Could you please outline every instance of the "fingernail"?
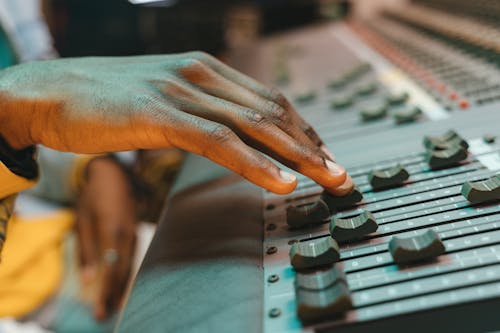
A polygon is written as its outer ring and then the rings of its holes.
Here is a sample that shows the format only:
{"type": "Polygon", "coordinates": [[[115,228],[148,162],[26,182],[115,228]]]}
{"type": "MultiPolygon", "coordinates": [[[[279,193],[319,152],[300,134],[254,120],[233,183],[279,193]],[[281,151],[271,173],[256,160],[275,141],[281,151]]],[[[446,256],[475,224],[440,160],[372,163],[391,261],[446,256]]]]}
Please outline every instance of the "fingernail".
{"type": "Polygon", "coordinates": [[[287,183],[292,183],[296,181],[296,176],[292,174],[282,170],[280,170],[280,175],[282,179],[283,180],[287,183]]]}
{"type": "Polygon", "coordinates": [[[340,176],[345,173],[345,169],[341,166],[329,160],[325,160],[325,163],[328,169],[333,176],[340,176]]]}
{"type": "Polygon", "coordinates": [[[335,161],[335,157],[333,153],[330,152],[326,146],[326,144],[325,146],[324,144],[320,146],[320,150],[332,161],[335,161]]]}

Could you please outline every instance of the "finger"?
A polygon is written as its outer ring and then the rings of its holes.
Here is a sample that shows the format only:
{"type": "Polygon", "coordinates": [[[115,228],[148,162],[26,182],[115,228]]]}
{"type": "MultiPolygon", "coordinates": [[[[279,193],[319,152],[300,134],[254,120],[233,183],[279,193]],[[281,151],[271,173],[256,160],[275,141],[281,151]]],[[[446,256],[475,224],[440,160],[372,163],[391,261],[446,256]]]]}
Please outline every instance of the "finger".
{"type": "MultiPolygon", "coordinates": [[[[169,141],[177,147],[206,157],[215,162],[241,175],[253,183],[275,193],[282,194],[290,193],[296,187],[297,181],[295,176],[282,170],[262,154],[247,145],[227,126],[193,115],[179,111],[164,124],[157,124],[166,134],[169,141]]],[[[170,116],[175,114],[169,110],[170,116]]]]}
{"type": "Polygon", "coordinates": [[[199,117],[223,124],[230,128],[240,136],[247,143],[297,171],[308,176],[326,188],[332,188],[342,184],[345,179],[345,170],[331,161],[326,163],[324,158],[319,153],[319,148],[307,146],[291,137],[266,118],[254,111],[209,95],[177,85],[173,89],[171,85],[168,89],[175,90],[167,92],[178,100],[178,105],[186,111],[199,117]]]}
{"type": "Polygon", "coordinates": [[[206,54],[197,52],[193,56],[199,59],[205,63],[216,72],[218,73],[227,79],[272,102],[278,105],[289,112],[292,119],[317,147],[323,145],[322,140],[312,127],[297,113],[295,109],[285,96],[276,89],[271,89],[250,77],[234,69],[211,56],[206,54]]]}
{"type": "Polygon", "coordinates": [[[208,94],[239,105],[253,109],[272,120],[277,126],[292,137],[313,149],[313,147],[317,147],[317,143],[312,141],[305,131],[298,126],[296,119],[301,119],[292,108],[287,109],[273,101],[265,98],[258,94],[224,77],[204,64],[200,62],[185,67],[181,72],[185,79],[208,94]]]}
{"type": "Polygon", "coordinates": [[[98,260],[98,254],[96,246],[95,248],[96,229],[91,217],[90,209],[87,205],[85,200],[82,196],[76,210],[76,224],[78,247],[78,252],[79,262],[81,269],[81,276],[85,284],[91,282],[97,274],[98,260]]]}
{"type": "Polygon", "coordinates": [[[327,189],[328,192],[335,196],[344,196],[348,194],[353,190],[355,185],[352,179],[348,174],[343,184],[335,188],[327,189]]]}

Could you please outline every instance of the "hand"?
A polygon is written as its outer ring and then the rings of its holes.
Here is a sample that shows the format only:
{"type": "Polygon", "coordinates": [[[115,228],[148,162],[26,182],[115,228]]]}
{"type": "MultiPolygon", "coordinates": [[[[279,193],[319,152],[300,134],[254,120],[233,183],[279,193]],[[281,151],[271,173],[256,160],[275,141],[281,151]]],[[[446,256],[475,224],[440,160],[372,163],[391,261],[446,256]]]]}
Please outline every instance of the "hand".
{"type": "Polygon", "coordinates": [[[279,169],[264,153],[312,179],[333,193],[340,185],[352,189],[352,180],[346,176],[345,169],[332,161],[317,134],[297,113],[286,99],[277,91],[266,87],[204,53],[192,52],[186,54],[113,58],[86,58],[36,62],[12,67],[3,71],[0,77],[0,132],[13,147],[20,148],[37,143],[59,150],[87,153],[123,150],[176,147],[202,155],[240,174],[252,182],[276,193],[289,193],[296,187],[296,177],[279,169]]]}
{"type": "Polygon", "coordinates": [[[100,157],[91,161],[87,170],[87,180],[81,191],[77,209],[77,229],[81,274],[83,284],[97,286],[97,294],[94,300],[94,317],[100,320],[104,319],[119,307],[129,279],[133,255],[135,247],[136,223],[136,204],[132,194],[132,189],[128,177],[121,167],[111,158],[100,157]]]}

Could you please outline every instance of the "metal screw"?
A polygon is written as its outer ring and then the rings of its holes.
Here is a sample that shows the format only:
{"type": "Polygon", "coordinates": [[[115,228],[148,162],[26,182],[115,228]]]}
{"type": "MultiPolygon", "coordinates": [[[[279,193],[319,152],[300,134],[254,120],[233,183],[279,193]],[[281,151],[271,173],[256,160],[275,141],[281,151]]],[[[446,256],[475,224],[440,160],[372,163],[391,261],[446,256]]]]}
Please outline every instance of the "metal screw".
{"type": "Polygon", "coordinates": [[[268,248],[266,252],[268,255],[276,253],[278,251],[277,247],[273,246],[272,246],[268,248]]]}
{"type": "Polygon", "coordinates": [[[269,312],[269,317],[274,318],[279,317],[281,314],[281,310],[278,308],[272,308],[269,312]]]}
{"type": "Polygon", "coordinates": [[[271,231],[276,229],[277,228],[276,224],[271,223],[267,225],[266,230],[271,231]]]}
{"type": "Polygon", "coordinates": [[[277,282],[279,280],[279,276],[277,274],[273,274],[268,277],[268,282],[273,283],[277,282]]]}

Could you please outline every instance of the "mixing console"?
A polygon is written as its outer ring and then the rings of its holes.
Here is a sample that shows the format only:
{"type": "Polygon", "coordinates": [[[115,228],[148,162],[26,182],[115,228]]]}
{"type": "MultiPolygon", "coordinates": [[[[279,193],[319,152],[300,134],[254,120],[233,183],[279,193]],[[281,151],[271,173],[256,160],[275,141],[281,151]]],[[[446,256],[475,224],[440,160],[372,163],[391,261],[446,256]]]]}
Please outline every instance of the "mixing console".
{"type": "Polygon", "coordinates": [[[308,28],[264,41],[246,66],[249,73],[268,83],[278,83],[305,119],[311,123],[352,177],[357,187],[345,197],[334,197],[300,174],[297,189],[290,195],[277,195],[256,189],[199,158],[192,157],[185,167],[133,290],[119,329],[126,331],[141,329],[179,331],[202,324],[207,331],[256,332],[397,332],[489,332],[500,329],[500,321],[496,315],[500,306],[500,143],[500,65],[499,28],[495,20],[498,7],[494,1],[480,1],[484,7],[465,1],[419,1],[392,9],[363,22],[354,20],[308,28]],[[451,3],[455,4],[456,11],[442,11],[451,3]],[[155,292],[165,296],[160,299],[152,297],[155,292]]]}

